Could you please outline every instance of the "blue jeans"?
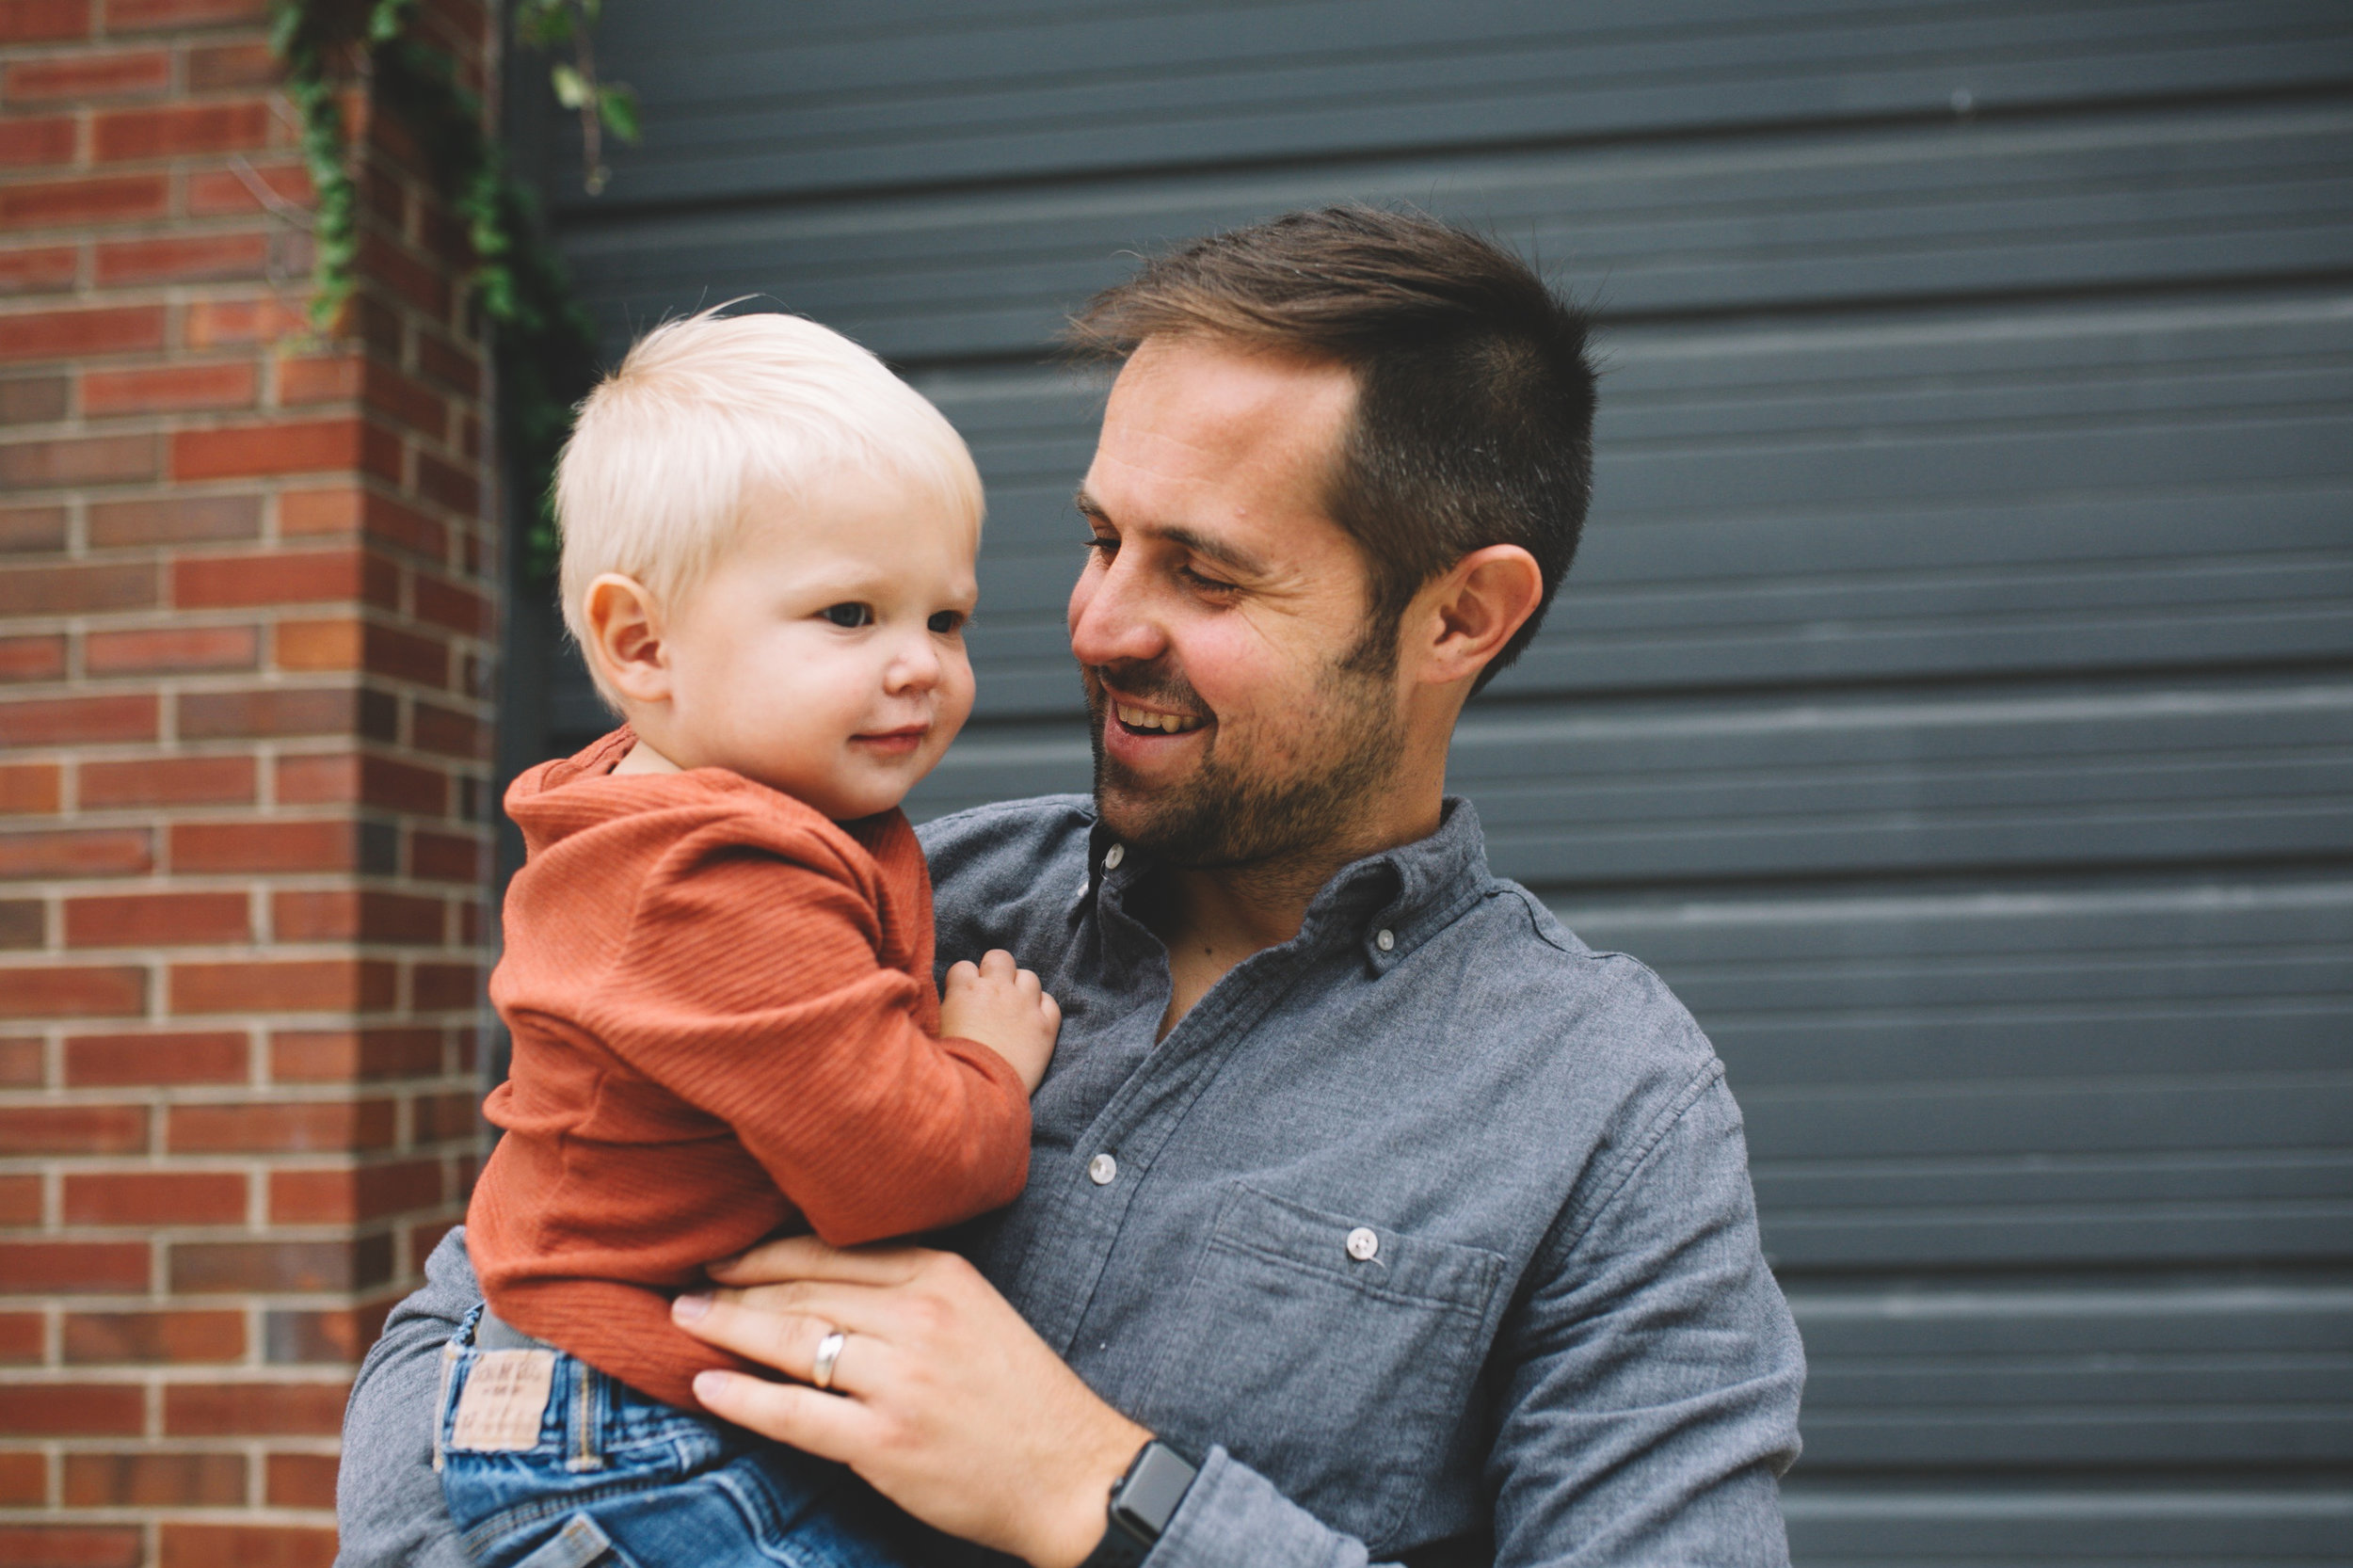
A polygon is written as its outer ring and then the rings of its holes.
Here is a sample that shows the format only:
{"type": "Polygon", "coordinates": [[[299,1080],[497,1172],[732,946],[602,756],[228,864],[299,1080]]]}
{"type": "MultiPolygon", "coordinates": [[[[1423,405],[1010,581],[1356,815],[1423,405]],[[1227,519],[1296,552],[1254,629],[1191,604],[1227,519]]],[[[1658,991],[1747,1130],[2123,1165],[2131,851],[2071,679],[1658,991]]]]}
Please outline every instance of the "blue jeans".
{"type": "Polygon", "coordinates": [[[443,1350],[443,1393],[436,1432],[442,1491],[468,1554],[483,1568],[899,1568],[920,1553],[921,1529],[841,1467],[759,1439],[738,1428],[651,1400],[565,1352],[529,1341],[525,1357],[545,1357],[546,1395],[536,1444],[528,1448],[460,1448],[453,1443],[459,1402],[487,1352],[475,1343],[483,1309],[476,1306],[443,1350]]]}

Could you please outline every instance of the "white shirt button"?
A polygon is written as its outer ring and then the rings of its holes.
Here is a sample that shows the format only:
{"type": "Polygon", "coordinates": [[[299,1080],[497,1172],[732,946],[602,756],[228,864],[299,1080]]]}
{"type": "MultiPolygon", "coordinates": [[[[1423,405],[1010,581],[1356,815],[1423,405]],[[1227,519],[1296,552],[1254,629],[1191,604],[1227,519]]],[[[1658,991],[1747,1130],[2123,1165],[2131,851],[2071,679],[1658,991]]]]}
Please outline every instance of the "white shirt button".
{"type": "Polygon", "coordinates": [[[1395,936],[1391,930],[1385,928],[1376,933],[1375,942],[1380,951],[1385,952],[1393,951],[1396,943],[1395,936]]]}
{"type": "Polygon", "coordinates": [[[1371,1260],[1377,1256],[1380,1244],[1378,1236],[1372,1228],[1360,1226],[1351,1231],[1345,1240],[1345,1250],[1350,1257],[1360,1262],[1371,1260]]]}
{"type": "Polygon", "coordinates": [[[1095,1155],[1087,1164],[1087,1174],[1091,1181],[1097,1186],[1108,1186],[1117,1177],[1117,1162],[1112,1154],[1105,1152],[1095,1155]]]}
{"type": "Polygon", "coordinates": [[[1106,871],[1117,869],[1125,858],[1125,849],[1123,844],[1113,843],[1106,852],[1103,858],[1103,865],[1106,871]]]}

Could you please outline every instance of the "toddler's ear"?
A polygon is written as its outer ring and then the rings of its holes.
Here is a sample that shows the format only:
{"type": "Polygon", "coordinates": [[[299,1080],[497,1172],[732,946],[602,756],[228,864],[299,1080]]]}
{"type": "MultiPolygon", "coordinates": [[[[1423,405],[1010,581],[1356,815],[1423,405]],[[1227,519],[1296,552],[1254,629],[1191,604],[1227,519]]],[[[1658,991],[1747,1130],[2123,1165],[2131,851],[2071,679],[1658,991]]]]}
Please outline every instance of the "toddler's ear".
{"type": "Polygon", "coordinates": [[[595,578],[586,588],[584,608],[588,635],[584,652],[605,685],[626,700],[650,704],[666,700],[670,695],[670,675],[656,600],[648,589],[630,576],[607,572],[595,578]]]}

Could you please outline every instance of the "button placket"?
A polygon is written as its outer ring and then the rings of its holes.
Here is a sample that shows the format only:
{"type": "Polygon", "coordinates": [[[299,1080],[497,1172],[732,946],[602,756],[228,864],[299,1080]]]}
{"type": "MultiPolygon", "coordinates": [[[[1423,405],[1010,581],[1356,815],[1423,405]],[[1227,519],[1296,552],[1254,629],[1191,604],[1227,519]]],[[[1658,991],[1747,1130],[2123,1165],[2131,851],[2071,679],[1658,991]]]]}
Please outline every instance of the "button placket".
{"type": "MultiPolygon", "coordinates": [[[[1250,1040],[1296,976],[1246,962],[1205,996],[1168,1036],[1158,1041],[1080,1137],[1079,1150],[1093,1143],[1098,1151],[1077,1164],[1086,1181],[1066,1175],[1054,1222],[1041,1227],[1021,1265],[1024,1285],[1038,1280],[1047,1244],[1057,1248],[1060,1261],[1048,1287],[1032,1289],[1022,1306],[1034,1330],[1066,1355],[1078,1340],[1101,1283],[1105,1262],[1126,1228],[1128,1210],[1156,1153],[1170,1140],[1234,1050],[1206,1048],[1211,1041],[1234,1047],[1250,1040]],[[1109,1177],[1097,1180],[1093,1172],[1097,1158],[1111,1161],[1109,1177]],[[1089,1254],[1083,1270],[1069,1270],[1072,1258],[1089,1254]],[[1118,1180],[1123,1157],[1133,1179],[1118,1180]]],[[[1098,906],[1098,918],[1118,920],[1145,940],[1158,941],[1118,904],[1114,888],[1098,906]]]]}

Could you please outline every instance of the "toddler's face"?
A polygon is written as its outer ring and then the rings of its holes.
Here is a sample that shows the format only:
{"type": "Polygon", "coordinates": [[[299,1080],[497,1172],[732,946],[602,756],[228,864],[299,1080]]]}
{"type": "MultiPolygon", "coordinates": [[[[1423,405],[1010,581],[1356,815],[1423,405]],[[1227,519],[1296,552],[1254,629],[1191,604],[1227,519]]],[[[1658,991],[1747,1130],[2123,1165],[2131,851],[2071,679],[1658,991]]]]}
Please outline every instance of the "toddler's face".
{"type": "Polygon", "coordinates": [[[787,792],[835,820],[850,820],[891,808],[936,764],[970,712],[975,688],[963,634],[977,595],[971,522],[897,475],[848,472],[813,486],[798,499],[754,497],[742,538],[678,608],[664,631],[673,682],[661,750],[681,767],[722,766],[787,792]]]}

